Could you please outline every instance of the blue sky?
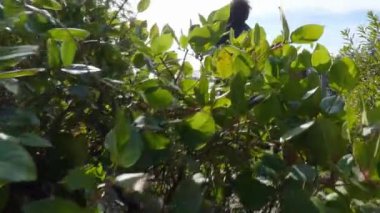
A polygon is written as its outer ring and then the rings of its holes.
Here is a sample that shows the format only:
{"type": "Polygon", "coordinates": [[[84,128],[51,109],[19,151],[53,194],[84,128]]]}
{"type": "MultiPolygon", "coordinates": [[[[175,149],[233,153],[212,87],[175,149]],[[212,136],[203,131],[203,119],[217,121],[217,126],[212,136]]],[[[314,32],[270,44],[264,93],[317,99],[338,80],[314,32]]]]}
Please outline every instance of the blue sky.
{"type": "MultiPolygon", "coordinates": [[[[342,37],[340,31],[346,28],[351,28],[353,32],[359,24],[367,24],[367,19],[366,14],[368,10],[373,10],[375,13],[380,14],[380,0],[363,0],[359,1],[355,0],[249,0],[252,8],[250,17],[247,23],[252,27],[257,23],[264,27],[267,32],[268,38],[271,42],[273,38],[281,33],[281,25],[278,7],[283,7],[291,29],[292,30],[299,26],[306,24],[320,24],[325,26],[325,32],[320,41],[323,45],[327,46],[330,51],[337,54],[343,43],[342,37]]],[[[151,5],[149,9],[137,17],[148,20],[150,26],[156,23],[160,26],[168,24],[174,28],[178,33],[183,29],[186,33],[191,19],[193,23],[198,22],[198,13],[207,16],[211,11],[228,4],[231,0],[151,0],[151,5]]]]}

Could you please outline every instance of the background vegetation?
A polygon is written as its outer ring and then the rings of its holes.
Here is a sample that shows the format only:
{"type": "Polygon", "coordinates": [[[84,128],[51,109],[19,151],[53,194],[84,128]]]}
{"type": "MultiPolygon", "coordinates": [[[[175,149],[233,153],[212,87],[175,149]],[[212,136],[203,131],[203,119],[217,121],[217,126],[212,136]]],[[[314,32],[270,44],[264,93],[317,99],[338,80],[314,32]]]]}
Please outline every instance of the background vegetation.
{"type": "Polygon", "coordinates": [[[360,37],[358,45],[349,30],[343,32],[347,42],[338,57],[332,57],[326,47],[317,43],[323,32],[323,26],[312,24],[289,30],[285,15],[281,14],[283,28],[281,34],[272,42],[267,41],[265,31],[259,24],[237,38],[230,34],[231,45],[215,46],[224,31],[229,12],[228,6],[213,12],[207,17],[199,16],[201,24],[192,26],[184,35],[176,35],[168,25],[160,29],[155,25],[148,30],[146,21],[137,19],[134,11],[142,12],[149,7],[149,0],[141,0],[136,8],[130,8],[128,1],[96,0],[2,0],[0,4],[0,82],[1,86],[0,113],[0,211],[33,213],[54,212],[251,212],[258,210],[265,212],[380,212],[380,151],[378,81],[380,46],[379,38],[380,22],[376,14],[368,13],[369,25],[360,27],[355,35],[360,37]],[[330,96],[321,85],[321,75],[327,75],[333,92],[330,96]],[[192,66],[188,57],[196,57],[201,63],[200,68],[192,66]],[[311,44],[312,51],[303,48],[305,44],[311,44]],[[305,69],[311,74],[303,76],[305,69]],[[264,101],[258,102],[256,97],[261,97],[264,101]]]}

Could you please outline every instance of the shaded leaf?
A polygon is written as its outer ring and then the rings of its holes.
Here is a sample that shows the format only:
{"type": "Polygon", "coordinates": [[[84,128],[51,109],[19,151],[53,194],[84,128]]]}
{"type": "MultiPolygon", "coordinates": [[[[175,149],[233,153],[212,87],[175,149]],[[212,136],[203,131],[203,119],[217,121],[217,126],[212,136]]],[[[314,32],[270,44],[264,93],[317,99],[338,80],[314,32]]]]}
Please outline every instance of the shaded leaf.
{"type": "Polygon", "coordinates": [[[90,212],[80,207],[72,201],[66,200],[59,198],[55,198],[53,199],[48,199],[40,200],[28,203],[23,208],[23,212],[28,213],[49,213],[53,212],[58,213],[81,213],[90,212]]]}
{"type": "Polygon", "coordinates": [[[34,45],[23,45],[19,46],[3,47],[0,47],[0,61],[4,60],[15,59],[13,58],[24,57],[30,55],[36,54],[37,50],[38,50],[38,46],[34,45]]]}
{"type": "Polygon", "coordinates": [[[33,159],[25,149],[16,143],[8,141],[0,141],[0,180],[3,181],[14,182],[29,181],[33,181],[37,179],[36,168],[33,159]]]}
{"type": "Polygon", "coordinates": [[[188,213],[199,212],[201,206],[202,200],[202,192],[200,186],[192,180],[188,179],[189,180],[184,180],[180,183],[176,189],[173,197],[173,201],[171,203],[172,210],[173,212],[184,213],[188,213]]]}

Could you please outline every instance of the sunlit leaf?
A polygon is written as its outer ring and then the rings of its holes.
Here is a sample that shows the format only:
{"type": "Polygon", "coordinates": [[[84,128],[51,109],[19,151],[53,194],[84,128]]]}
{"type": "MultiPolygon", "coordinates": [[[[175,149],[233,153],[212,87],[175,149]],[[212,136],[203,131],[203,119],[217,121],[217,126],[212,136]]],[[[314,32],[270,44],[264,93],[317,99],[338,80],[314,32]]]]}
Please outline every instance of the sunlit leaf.
{"type": "Polygon", "coordinates": [[[339,60],[336,60],[332,66],[329,73],[328,72],[329,85],[334,89],[340,91],[349,91],[353,89],[356,85],[359,79],[359,73],[357,68],[355,64],[352,60],[352,59],[346,57],[339,60]]]}
{"type": "Polygon", "coordinates": [[[57,10],[61,10],[62,8],[62,6],[58,1],[54,0],[34,0],[33,3],[40,7],[42,7],[46,9],[57,10]]]}
{"type": "Polygon", "coordinates": [[[287,20],[285,16],[285,14],[282,8],[280,6],[280,10],[282,25],[282,29],[283,27],[282,31],[283,37],[285,42],[289,41],[290,32],[289,27],[287,20]]]}
{"type": "Polygon", "coordinates": [[[327,73],[332,63],[331,60],[330,54],[327,49],[327,48],[320,44],[318,44],[315,49],[312,55],[311,60],[312,66],[320,73],[327,73]]]}
{"type": "Polygon", "coordinates": [[[138,11],[138,12],[142,12],[146,10],[149,6],[150,4],[150,0],[140,0],[137,7],[138,11]]]}
{"type": "Polygon", "coordinates": [[[46,70],[42,68],[30,68],[32,69],[28,69],[16,70],[12,71],[0,72],[0,79],[19,78],[17,77],[32,76],[38,74],[40,72],[42,72],[46,70]]]}
{"type": "Polygon", "coordinates": [[[151,132],[147,132],[143,134],[143,135],[145,139],[148,143],[150,147],[151,148],[157,150],[165,149],[170,143],[170,140],[166,137],[160,134],[158,134],[151,132]]]}
{"type": "Polygon", "coordinates": [[[305,25],[298,28],[294,31],[291,34],[291,41],[295,43],[301,43],[299,44],[305,43],[309,43],[317,41],[322,35],[324,31],[324,27],[320,25],[312,24],[308,24],[310,25],[305,25]]]}
{"type": "Polygon", "coordinates": [[[48,32],[51,38],[61,41],[71,40],[75,41],[76,40],[83,40],[87,38],[90,34],[88,31],[82,29],[74,28],[54,28],[48,31],[48,32]]]}
{"type": "Polygon", "coordinates": [[[216,57],[215,65],[216,67],[215,76],[220,78],[224,79],[228,78],[232,76],[234,72],[233,67],[233,54],[224,49],[223,49],[219,51],[216,57]]]}
{"type": "Polygon", "coordinates": [[[48,39],[47,42],[47,51],[48,63],[51,68],[56,68],[60,66],[60,62],[61,62],[59,46],[57,42],[53,39],[48,39]]]}
{"type": "Polygon", "coordinates": [[[151,42],[151,46],[153,53],[158,54],[162,53],[168,50],[169,50],[173,43],[173,36],[170,34],[163,34],[159,36],[153,38],[151,42]]]}
{"type": "Polygon", "coordinates": [[[71,39],[70,39],[63,41],[60,49],[60,53],[62,62],[64,66],[68,66],[72,64],[74,60],[76,53],[77,49],[77,45],[75,41],[71,39]]]}
{"type": "Polygon", "coordinates": [[[105,142],[105,146],[111,154],[111,158],[112,162],[119,166],[127,168],[134,165],[140,157],[142,152],[143,146],[142,138],[136,128],[131,125],[126,118],[124,114],[120,111],[117,115],[117,121],[115,127],[106,135],[105,142]]]}
{"type": "Polygon", "coordinates": [[[163,109],[168,107],[171,106],[174,100],[174,98],[170,92],[168,90],[159,88],[155,87],[157,88],[150,88],[145,91],[144,94],[145,97],[147,102],[154,108],[159,109],[163,109]]]}

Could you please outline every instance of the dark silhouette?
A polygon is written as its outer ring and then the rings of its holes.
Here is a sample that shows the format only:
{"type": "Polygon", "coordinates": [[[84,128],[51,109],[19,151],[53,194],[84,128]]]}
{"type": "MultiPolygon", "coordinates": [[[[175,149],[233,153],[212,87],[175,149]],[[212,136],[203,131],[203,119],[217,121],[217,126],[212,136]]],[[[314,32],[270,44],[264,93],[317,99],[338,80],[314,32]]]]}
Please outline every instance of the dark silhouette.
{"type": "Polygon", "coordinates": [[[232,0],[230,8],[230,16],[227,25],[226,29],[227,33],[222,37],[218,43],[218,45],[224,44],[228,41],[229,37],[229,36],[228,32],[232,29],[234,30],[234,34],[236,38],[237,37],[244,31],[250,30],[250,27],[246,24],[246,20],[248,19],[251,7],[250,6],[247,0],[232,0]]]}

